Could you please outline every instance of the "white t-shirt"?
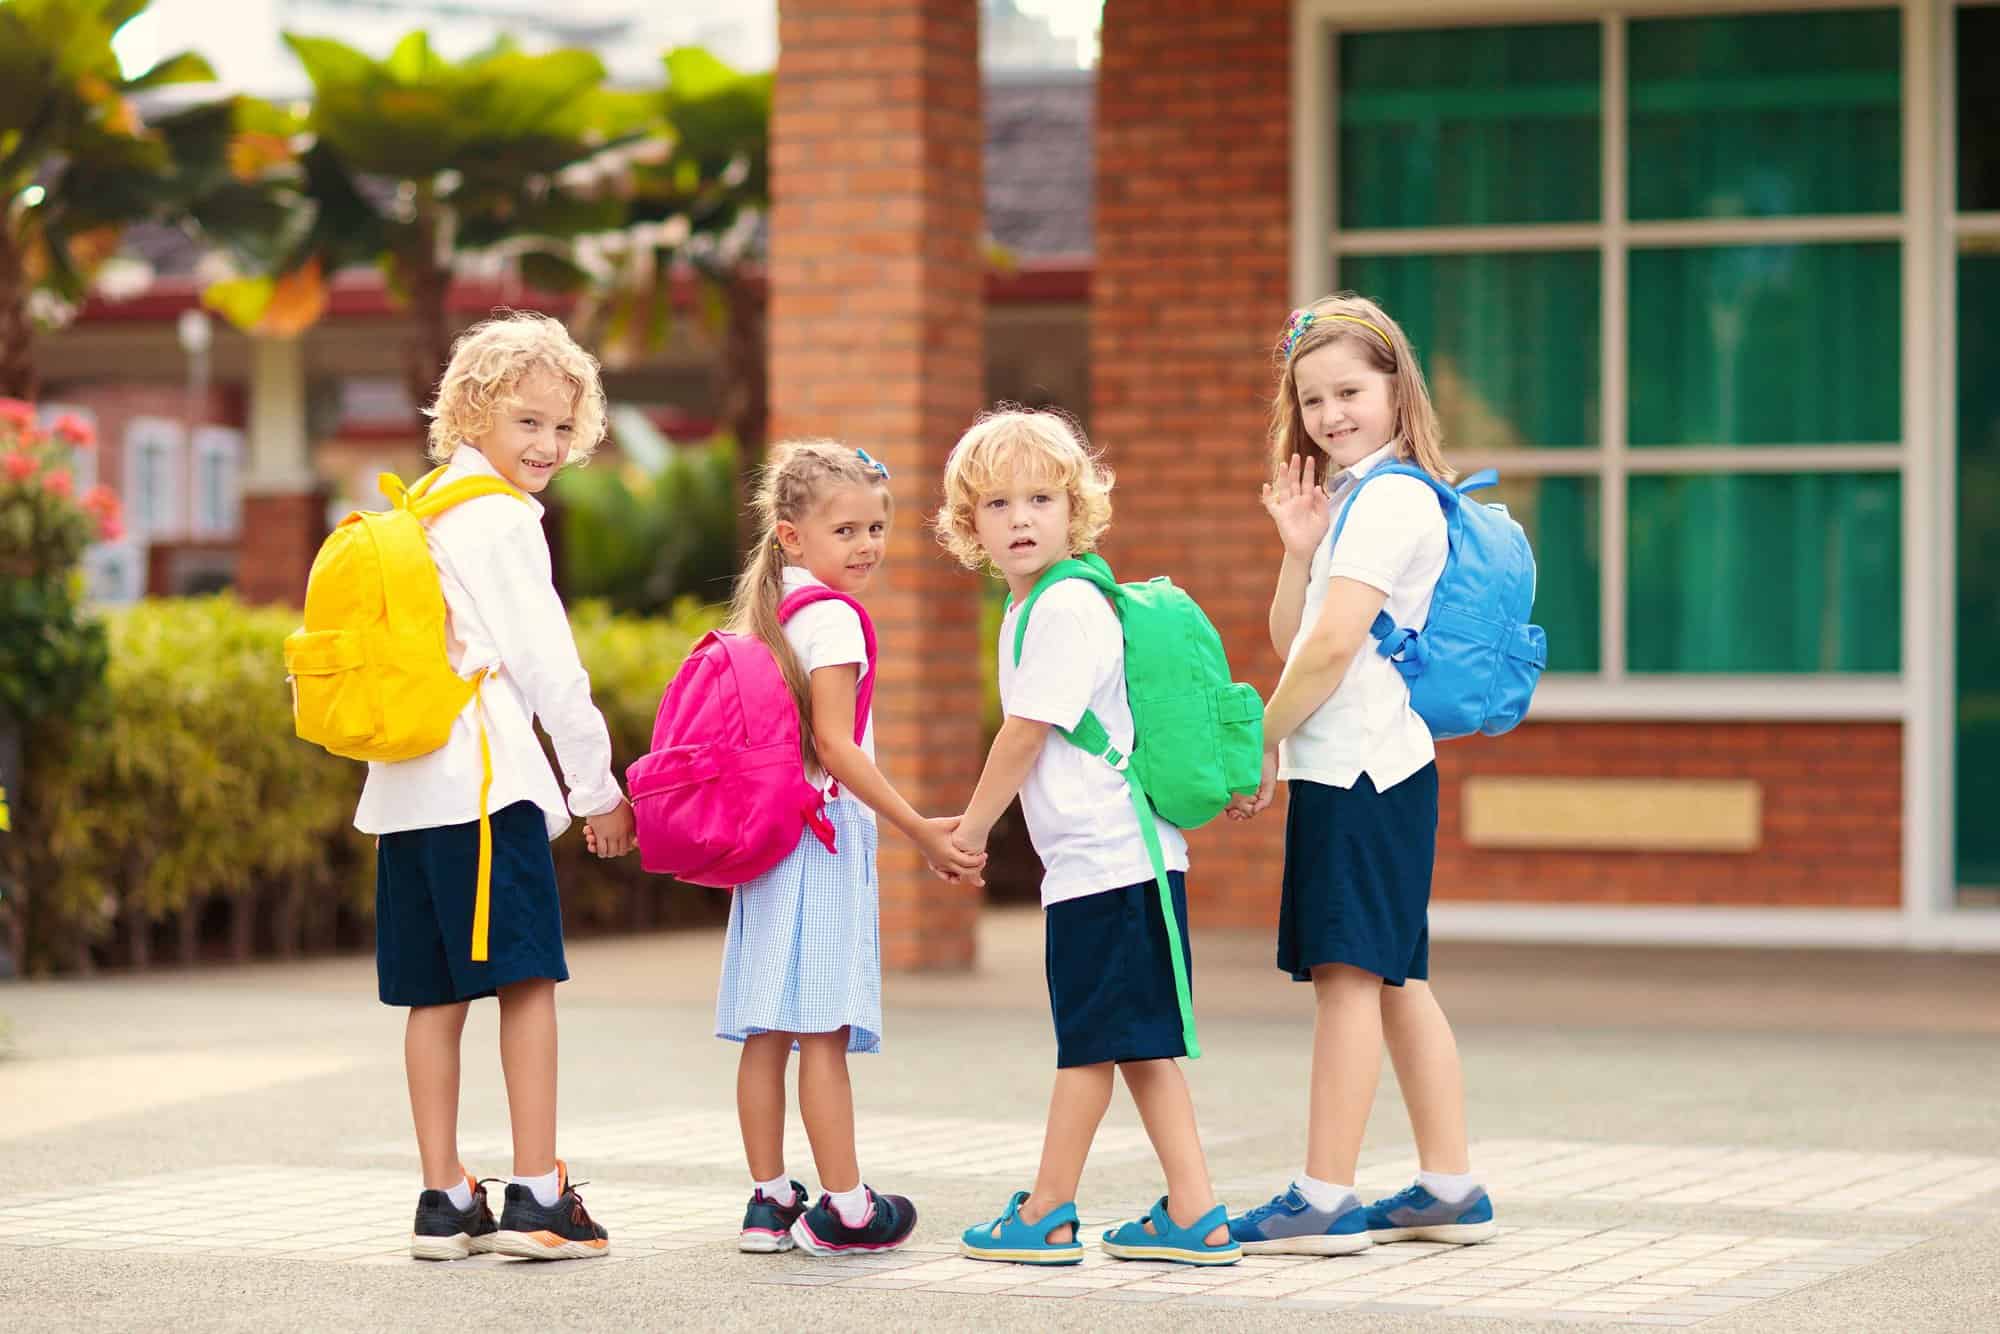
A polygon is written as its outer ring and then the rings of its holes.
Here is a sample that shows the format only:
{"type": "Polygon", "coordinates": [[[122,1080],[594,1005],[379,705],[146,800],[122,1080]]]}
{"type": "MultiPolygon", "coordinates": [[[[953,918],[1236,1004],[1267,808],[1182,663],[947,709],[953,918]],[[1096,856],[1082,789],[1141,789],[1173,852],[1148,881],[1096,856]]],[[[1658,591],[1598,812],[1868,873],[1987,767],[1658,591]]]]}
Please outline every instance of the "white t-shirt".
{"type": "MultiPolygon", "coordinates": [[[[1421,770],[1435,758],[1435,744],[1426,724],[1411,706],[1407,681],[1379,649],[1379,641],[1367,632],[1335,691],[1280,747],[1280,776],[1350,789],[1365,772],[1377,790],[1386,790],[1421,770]]],[[[1335,546],[1331,531],[1312,558],[1301,624],[1290,651],[1297,653],[1318,619],[1332,577],[1351,578],[1388,594],[1384,609],[1397,626],[1419,630],[1426,624],[1432,595],[1448,554],[1446,526],[1436,493],[1418,478],[1396,475],[1373,482],[1358,497],[1335,546]]],[[[1395,456],[1393,442],[1335,476],[1329,486],[1336,523],[1358,479],[1395,456]]]]}
{"type": "MultiPolygon", "coordinates": [[[[859,617],[852,607],[837,601],[823,601],[800,609],[785,625],[785,634],[807,675],[821,668],[850,664],[858,665],[857,692],[868,671],[866,646],[859,617]]],[[[783,592],[788,596],[798,588],[826,586],[801,566],[787,566],[783,572],[783,592]]],[[[860,744],[872,761],[876,753],[872,708],[860,744]]],[[[827,791],[835,781],[823,772],[811,776],[827,791]]],[[[861,802],[871,820],[875,818],[873,810],[861,802]]]]}
{"type": "MultiPolygon", "coordinates": [[[[1000,698],[1005,714],[1069,729],[1090,710],[1122,752],[1130,750],[1135,729],[1125,690],[1122,629],[1105,595],[1086,581],[1071,578],[1051,586],[1035,604],[1017,669],[1012,648],[1021,605],[1011,606],[1001,625],[998,645],[1000,698]]],[[[1022,789],[1021,800],[1032,842],[1045,868],[1040,894],[1044,906],[1153,879],[1154,875],[1125,777],[1098,756],[1089,754],[1052,729],[1022,789]]],[[[1188,865],[1187,843],[1179,828],[1154,817],[1166,869],[1185,871],[1188,865]]]]}

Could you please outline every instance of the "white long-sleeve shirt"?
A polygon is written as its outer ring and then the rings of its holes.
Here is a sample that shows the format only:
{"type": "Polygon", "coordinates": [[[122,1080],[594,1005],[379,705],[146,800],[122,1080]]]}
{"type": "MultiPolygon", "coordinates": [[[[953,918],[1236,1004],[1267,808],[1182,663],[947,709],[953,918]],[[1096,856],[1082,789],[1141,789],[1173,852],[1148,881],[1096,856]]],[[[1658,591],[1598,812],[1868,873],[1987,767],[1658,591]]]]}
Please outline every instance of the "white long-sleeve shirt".
{"type": "MultiPolygon", "coordinates": [[[[371,762],[354,823],[360,831],[374,835],[472,822],[478,818],[482,767],[476,705],[483,701],[494,769],[489,811],[530,799],[544,812],[551,840],[568,827],[570,811],[583,818],[612,810],[623,796],[610,768],[612,755],[607,726],[591,699],[589,678],[580,661],[564,607],[555,590],[540,502],[493,494],[463,502],[429,522],[427,535],[447,606],[447,658],[462,676],[492,668],[476,700],[457,718],[446,745],[424,756],[397,762],[371,762]],[[532,724],[537,716],[552,739],[570,796],[567,808],[532,724]]],[[[466,477],[500,475],[476,448],[460,445],[438,487],[466,477]]]]}

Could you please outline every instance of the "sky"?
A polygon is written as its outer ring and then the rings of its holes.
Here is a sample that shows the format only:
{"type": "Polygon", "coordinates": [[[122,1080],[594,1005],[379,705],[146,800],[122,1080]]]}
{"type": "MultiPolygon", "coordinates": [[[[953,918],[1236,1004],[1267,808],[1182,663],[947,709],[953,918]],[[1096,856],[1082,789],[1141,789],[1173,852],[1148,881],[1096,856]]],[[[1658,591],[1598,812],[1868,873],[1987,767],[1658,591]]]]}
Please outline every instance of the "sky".
{"type": "MultiPolygon", "coordinates": [[[[224,84],[270,97],[304,92],[303,74],[277,36],[285,28],[333,36],[379,56],[411,26],[426,26],[442,51],[459,56],[486,44],[494,19],[452,18],[452,13],[519,14],[528,23],[552,11],[546,0],[436,0],[427,16],[421,2],[399,4],[382,0],[157,0],[118,35],[117,48],[127,73],[135,73],[165,55],[191,47],[210,59],[224,84]]],[[[776,59],[776,5],[769,0],[677,0],[669,5],[632,0],[563,0],[556,12],[573,23],[636,21],[631,36],[602,51],[615,79],[643,81],[658,77],[658,55],[673,45],[700,44],[741,69],[768,69],[776,59]]],[[[1078,65],[1091,64],[1102,0],[1012,0],[1021,12],[1045,19],[1056,34],[1076,44],[1078,65]]]]}

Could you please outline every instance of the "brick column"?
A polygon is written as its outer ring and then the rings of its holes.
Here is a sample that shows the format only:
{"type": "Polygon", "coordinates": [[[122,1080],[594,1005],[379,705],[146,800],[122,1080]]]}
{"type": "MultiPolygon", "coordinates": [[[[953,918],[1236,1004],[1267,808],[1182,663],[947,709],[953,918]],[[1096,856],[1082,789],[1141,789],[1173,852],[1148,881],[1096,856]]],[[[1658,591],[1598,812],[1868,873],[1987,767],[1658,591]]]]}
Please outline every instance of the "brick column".
{"type": "MultiPolygon", "coordinates": [[[[976,0],[783,0],[772,136],[773,191],[769,337],[772,438],[826,434],[865,448],[892,467],[896,509],[889,563],[867,599],[881,638],[881,691],[876,697],[876,729],[882,768],[914,806],[928,814],[958,813],[968,799],[982,760],[976,582],[945,559],[924,523],[939,501],[943,457],[982,404],[982,137],[976,0]]],[[[885,827],[880,857],[884,962],[893,969],[971,966],[979,893],[935,880],[905,840],[885,827]]]]}
{"type": "MultiPolygon", "coordinates": [[[[1281,549],[1258,502],[1272,374],[1269,347],[1288,310],[1291,3],[1286,0],[1123,0],[1105,7],[1098,91],[1095,256],[1091,309],[1092,426],[1119,477],[1107,557],[1127,580],[1168,572],[1200,601],[1222,632],[1235,673],[1268,696],[1281,665],[1268,644],[1266,614],[1281,549]]],[[[1280,806],[1248,827],[1221,820],[1194,834],[1189,891],[1197,924],[1267,925],[1276,917],[1284,815],[1280,806]]]]}
{"type": "Polygon", "coordinates": [[[300,340],[257,337],[250,342],[251,367],[246,442],[247,461],[242,508],[242,539],[236,593],[247,602],[302,604],[311,563],[326,532],[326,492],[312,469],[308,436],[304,347],[300,340]]]}

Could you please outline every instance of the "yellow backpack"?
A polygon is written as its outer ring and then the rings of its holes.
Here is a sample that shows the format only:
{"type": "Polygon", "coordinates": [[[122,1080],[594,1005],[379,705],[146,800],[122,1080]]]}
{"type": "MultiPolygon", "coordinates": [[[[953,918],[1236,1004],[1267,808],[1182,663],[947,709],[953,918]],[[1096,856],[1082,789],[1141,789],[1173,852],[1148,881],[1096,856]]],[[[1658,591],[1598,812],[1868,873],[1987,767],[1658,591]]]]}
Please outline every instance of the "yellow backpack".
{"type": "MultiPolygon", "coordinates": [[[[293,694],[296,734],[340,756],[362,760],[399,761],[425,755],[443,746],[466,703],[476,698],[485,672],[466,679],[452,669],[446,653],[446,610],[439,577],[426,540],[425,521],[461,503],[484,495],[522,493],[497,477],[470,477],[439,487],[442,466],[408,488],[394,474],[380,474],[379,486],[392,505],[385,512],[351,512],[323,542],[309,573],[302,627],[285,638],[284,656],[293,694]]],[[[478,879],[471,958],[486,960],[490,901],[491,834],[486,803],[493,773],[484,716],[479,712],[483,772],[480,797],[478,879]]]]}

